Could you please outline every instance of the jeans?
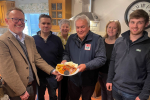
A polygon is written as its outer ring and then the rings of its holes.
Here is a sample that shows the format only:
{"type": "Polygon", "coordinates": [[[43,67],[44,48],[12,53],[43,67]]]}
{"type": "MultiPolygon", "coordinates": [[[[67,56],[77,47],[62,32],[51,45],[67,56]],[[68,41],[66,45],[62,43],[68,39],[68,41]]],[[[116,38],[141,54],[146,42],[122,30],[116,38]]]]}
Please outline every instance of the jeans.
{"type": "Polygon", "coordinates": [[[139,95],[134,94],[130,94],[125,92],[118,89],[114,86],[112,88],[112,92],[114,100],[135,100],[135,98],[139,95]]]}

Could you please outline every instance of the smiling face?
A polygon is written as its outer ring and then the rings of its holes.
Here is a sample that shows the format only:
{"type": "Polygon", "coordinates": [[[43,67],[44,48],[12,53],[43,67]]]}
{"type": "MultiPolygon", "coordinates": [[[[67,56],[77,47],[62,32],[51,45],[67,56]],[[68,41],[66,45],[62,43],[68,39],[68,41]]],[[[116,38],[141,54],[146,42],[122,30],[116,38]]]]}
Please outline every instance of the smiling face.
{"type": "Polygon", "coordinates": [[[148,23],[145,22],[144,18],[137,18],[139,19],[134,18],[132,19],[130,19],[129,24],[130,33],[133,35],[141,35],[143,32],[145,27],[147,27],[148,23]]]}
{"type": "MultiPolygon", "coordinates": [[[[7,24],[9,29],[13,32],[18,35],[22,34],[22,32],[25,26],[25,23],[20,21],[19,19],[19,22],[15,23],[15,21],[14,23],[12,19],[5,19],[6,23],[7,24]]],[[[24,19],[24,15],[21,11],[15,10],[13,10],[9,13],[8,18],[16,18],[24,20],[25,18],[24,19]]]]}
{"type": "Polygon", "coordinates": [[[41,18],[39,24],[39,28],[41,29],[41,33],[49,33],[51,30],[52,24],[51,23],[51,19],[49,18],[43,18],[45,17],[41,18]]]}
{"type": "Polygon", "coordinates": [[[116,23],[114,22],[112,22],[108,25],[107,30],[108,37],[116,37],[117,32],[118,34],[118,29],[116,23]]]}
{"type": "Polygon", "coordinates": [[[65,23],[61,25],[60,30],[63,36],[64,35],[68,35],[70,28],[68,24],[65,23]]]}
{"type": "Polygon", "coordinates": [[[88,24],[86,20],[84,19],[85,20],[79,19],[78,19],[75,24],[76,26],[76,31],[78,36],[81,40],[82,42],[83,40],[86,36],[90,29],[90,25],[89,27],[88,24]]]}

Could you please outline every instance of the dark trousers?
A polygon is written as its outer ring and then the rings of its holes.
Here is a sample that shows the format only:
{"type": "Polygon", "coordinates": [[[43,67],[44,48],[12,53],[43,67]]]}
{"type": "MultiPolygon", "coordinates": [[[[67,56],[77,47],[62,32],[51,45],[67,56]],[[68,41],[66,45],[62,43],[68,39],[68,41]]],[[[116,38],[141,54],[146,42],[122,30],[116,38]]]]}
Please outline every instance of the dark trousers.
{"type": "Polygon", "coordinates": [[[59,82],[58,93],[58,100],[69,100],[69,96],[68,87],[68,76],[63,76],[63,79],[59,82]]]}
{"type": "MultiPolygon", "coordinates": [[[[28,100],[35,100],[36,92],[36,87],[37,83],[34,81],[31,85],[27,86],[27,88],[26,89],[30,96],[29,96],[28,100]]],[[[10,97],[10,100],[21,100],[20,96],[16,96],[18,97],[10,97]]]]}
{"type": "Polygon", "coordinates": [[[107,90],[106,85],[107,78],[108,74],[105,73],[101,73],[100,71],[99,76],[99,81],[101,88],[101,90],[102,100],[114,100],[112,96],[112,92],[107,90]]]}
{"type": "Polygon", "coordinates": [[[85,86],[79,87],[74,84],[74,83],[69,80],[68,81],[68,86],[70,98],[70,100],[79,100],[79,99],[82,94],[82,100],[91,100],[91,97],[94,91],[95,87],[96,86],[85,86]]]}
{"type": "Polygon", "coordinates": [[[37,100],[45,100],[44,97],[46,89],[47,87],[49,95],[49,100],[57,100],[56,92],[57,86],[57,80],[55,79],[56,78],[51,75],[50,77],[46,78],[40,79],[40,86],[37,86],[37,100]]]}

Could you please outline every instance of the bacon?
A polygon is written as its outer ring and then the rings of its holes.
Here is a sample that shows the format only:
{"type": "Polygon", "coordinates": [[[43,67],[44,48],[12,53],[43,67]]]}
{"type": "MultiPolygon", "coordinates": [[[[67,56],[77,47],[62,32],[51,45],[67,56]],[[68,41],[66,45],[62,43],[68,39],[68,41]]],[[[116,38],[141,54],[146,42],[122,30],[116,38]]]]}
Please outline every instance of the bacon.
{"type": "MultiPolygon", "coordinates": [[[[71,67],[67,65],[66,65],[62,66],[62,68],[60,67],[59,66],[58,71],[62,74],[64,74],[65,71],[69,71],[69,75],[74,74],[72,73],[76,72],[77,68],[71,67]]],[[[57,66],[56,65],[56,67],[57,67],[57,66]]]]}

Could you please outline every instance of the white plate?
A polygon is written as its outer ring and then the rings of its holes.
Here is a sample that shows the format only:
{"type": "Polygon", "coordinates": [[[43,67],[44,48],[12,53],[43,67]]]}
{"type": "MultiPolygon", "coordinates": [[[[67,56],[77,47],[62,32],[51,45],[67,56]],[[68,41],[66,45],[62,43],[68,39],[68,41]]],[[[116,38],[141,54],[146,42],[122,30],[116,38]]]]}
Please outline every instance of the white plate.
{"type": "Polygon", "coordinates": [[[79,69],[77,69],[73,74],[67,75],[61,74],[58,70],[58,73],[64,76],[72,76],[78,73],[79,71],[79,69]]]}

